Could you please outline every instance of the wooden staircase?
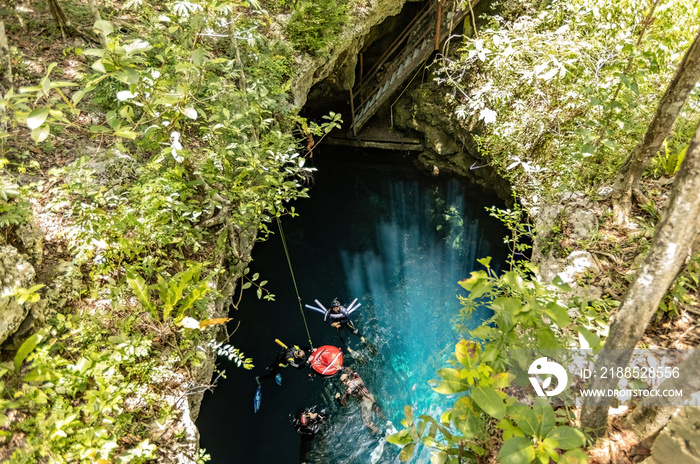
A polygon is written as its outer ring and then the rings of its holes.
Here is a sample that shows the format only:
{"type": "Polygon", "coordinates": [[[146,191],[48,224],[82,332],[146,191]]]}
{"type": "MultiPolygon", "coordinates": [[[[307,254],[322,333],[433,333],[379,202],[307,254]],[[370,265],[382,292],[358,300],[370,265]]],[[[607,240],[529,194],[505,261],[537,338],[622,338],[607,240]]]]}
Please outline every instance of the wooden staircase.
{"type": "MultiPolygon", "coordinates": [[[[403,87],[419,68],[440,46],[449,35],[455,26],[459,24],[470,10],[469,6],[462,8],[460,0],[429,0],[423,8],[368,72],[350,92],[352,124],[349,136],[356,137],[361,128],[371,119],[382,105],[387,102],[394,93],[403,87]]],[[[471,0],[472,9],[480,0],[471,0]]]]}

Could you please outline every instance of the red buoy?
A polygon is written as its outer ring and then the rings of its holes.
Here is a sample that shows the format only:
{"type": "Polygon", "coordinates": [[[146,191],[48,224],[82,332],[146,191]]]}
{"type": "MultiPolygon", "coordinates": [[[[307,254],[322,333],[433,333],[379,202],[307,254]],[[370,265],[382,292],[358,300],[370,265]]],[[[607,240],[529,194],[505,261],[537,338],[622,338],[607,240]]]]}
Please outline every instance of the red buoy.
{"type": "Polygon", "coordinates": [[[314,350],[309,359],[309,363],[312,369],[321,375],[328,376],[336,375],[343,367],[343,358],[342,351],[337,347],[329,345],[325,345],[314,350]]]}

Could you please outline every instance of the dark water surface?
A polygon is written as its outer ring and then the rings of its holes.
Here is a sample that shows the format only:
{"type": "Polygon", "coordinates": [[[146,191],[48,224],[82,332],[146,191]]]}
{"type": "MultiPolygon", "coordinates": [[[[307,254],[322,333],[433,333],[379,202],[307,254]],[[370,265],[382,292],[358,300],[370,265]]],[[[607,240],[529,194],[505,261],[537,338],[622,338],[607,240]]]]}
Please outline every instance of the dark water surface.
{"type": "MultiPolygon", "coordinates": [[[[346,355],[346,363],[358,370],[389,420],[399,427],[406,403],[421,413],[438,414],[451,404],[450,399],[432,392],[427,383],[451,355],[460,335],[453,326],[460,307],[456,294],[464,294],[457,282],[479,267],[476,259],[491,255],[495,264],[505,262],[504,230],[498,221],[488,216],[483,207],[502,203],[496,198],[449,176],[427,177],[415,171],[410,158],[380,152],[365,154],[355,150],[327,148],[313,161],[318,169],[310,197],[295,204],[300,217],[283,219],[283,228],[302,301],[306,304],[318,299],[326,306],[336,296],[345,304],[358,297],[363,306],[352,314],[354,322],[379,352],[373,356],[354,336],[349,344],[359,351],[359,360],[346,355]]],[[[258,272],[276,297],[274,302],[258,301],[253,290],[246,291],[238,311],[232,310],[230,330],[241,324],[229,342],[254,359],[255,369],[247,372],[224,360],[219,361],[228,378],[220,380],[214,394],[206,394],[197,424],[201,433],[201,445],[211,454],[214,463],[257,464],[261,463],[298,464],[299,437],[290,423],[296,409],[312,406],[326,410],[331,416],[324,434],[316,439],[310,462],[329,464],[361,464],[398,462],[396,448],[373,435],[363,426],[358,403],[351,401],[341,409],[332,398],[341,389],[339,380],[309,377],[310,370],[283,369],[281,387],[272,380],[263,381],[261,410],[253,414],[254,376],[262,373],[280,349],[275,338],[287,344],[309,344],[277,226],[270,226],[276,233],[267,242],[256,244],[250,273],[258,272]]],[[[314,346],[339,343],[335,330],[324,323],[321,314],[304,310],[314,346]]],[[[486,313],[482,312],[471,323],[473,328],[486,313]]],[[[415,462],[427,462],[425,455],[415,462]]]]}

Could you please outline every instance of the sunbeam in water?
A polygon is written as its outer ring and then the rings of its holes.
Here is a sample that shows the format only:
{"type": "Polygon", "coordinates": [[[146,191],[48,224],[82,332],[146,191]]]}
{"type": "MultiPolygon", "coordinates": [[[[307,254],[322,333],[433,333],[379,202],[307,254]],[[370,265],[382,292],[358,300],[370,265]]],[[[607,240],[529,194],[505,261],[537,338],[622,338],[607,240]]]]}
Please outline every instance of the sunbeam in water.
{"type": "MultiPolygon", "coordinates": [[[[350,337],[350,345],[358,351],[354,357],[346,355],[346,362],[359,372],[384,414],[373,419],[383,429],[389,420],[399,428],[405,405],[409,405],[419,414],[437,415],[450,405],[450,399],[433,391],[427,383],[448,359],[461,335],[454,329],[460,307],[456,295],[464,292],[457,283],[478,267],[476,258],[494,256],[492,263],[503,262],[505,252],[502,238],[506,233],[498,222],[488,216],[483,207],[499,202],[451,177],[427,178],[414,173],[408,164],[396,159],[388,170],[386,157],[382,165],[360,164],[356,158],[339,157],[321,166],[310,198],[296,205],[301,217],[283,223],[299,291],[304,304],[318,299],[326,305],[336,296],[346,305],[355,297],[363,304],[352,316],[355,323],[375,350],[366,348],[357,338],[350,337]]],[[[323,434],[317,436],[308,462],[330,464],[397,463],[398,449],[364,427],[358,402],[351,400],[342,408],[332,398],[342,389],[338,379],[308,378],[306,372],[283,370],[283,387],[264,383],[262,406],[259,414],[252,414],[253,376],[262,372],[278,350],[273,341],[277,337],[289,343],[309,344],[295,294],[280,239],[274,236],[269,241],[256,246],[252,271],[260,273],[276,295],[276,303],[259,302],[255,297],[245,296],[234,316],[242,325],[230,342],[254,358],[257,367],[252,374],[226,365],[229,376],[212,395],[205,398],[198,422],[202,444],[211,454],[214,462],[256,463],[261,462],[298,463],[298,439],[290,424],[290,416],[299,408],[314,406],[331,414],[323,434]]],[[[305,312],[314,345],[339,344],[334,330],[324,323],[320,314],[305,312]]],[[[473,328],[487,314],[483,311],[469,322],[473,328]]],[[[426,450],[417,458],[413,462],[425,462],[426,450]]]]}

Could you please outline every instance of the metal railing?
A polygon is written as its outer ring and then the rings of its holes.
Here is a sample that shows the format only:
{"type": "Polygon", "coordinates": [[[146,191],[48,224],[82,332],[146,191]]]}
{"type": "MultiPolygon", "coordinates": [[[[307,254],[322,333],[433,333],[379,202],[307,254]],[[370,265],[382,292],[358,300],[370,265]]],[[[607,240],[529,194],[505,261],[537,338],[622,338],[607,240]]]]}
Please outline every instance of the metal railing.
{"type": "MultiPolygon", "coordinates": [[[[426,60],[451,31],[446,23],[447,15],[443,15],[446,0],[429,0],[365,75],[361,76],[360,80],[350,91],[350,101],[352,120],[352,133],[356,138],[358,130],[373,116],[376,111],[405,80],[418,64],[426,60]],[[386,75],[376,78],[383,66],[386,70],[386,75]]],[[[463,19],[470,8],[458,8],[449,20],[452,25],[456,24],[463,19]]],[[[472,0],[472,7],[479,1],[472,0]]]]}

